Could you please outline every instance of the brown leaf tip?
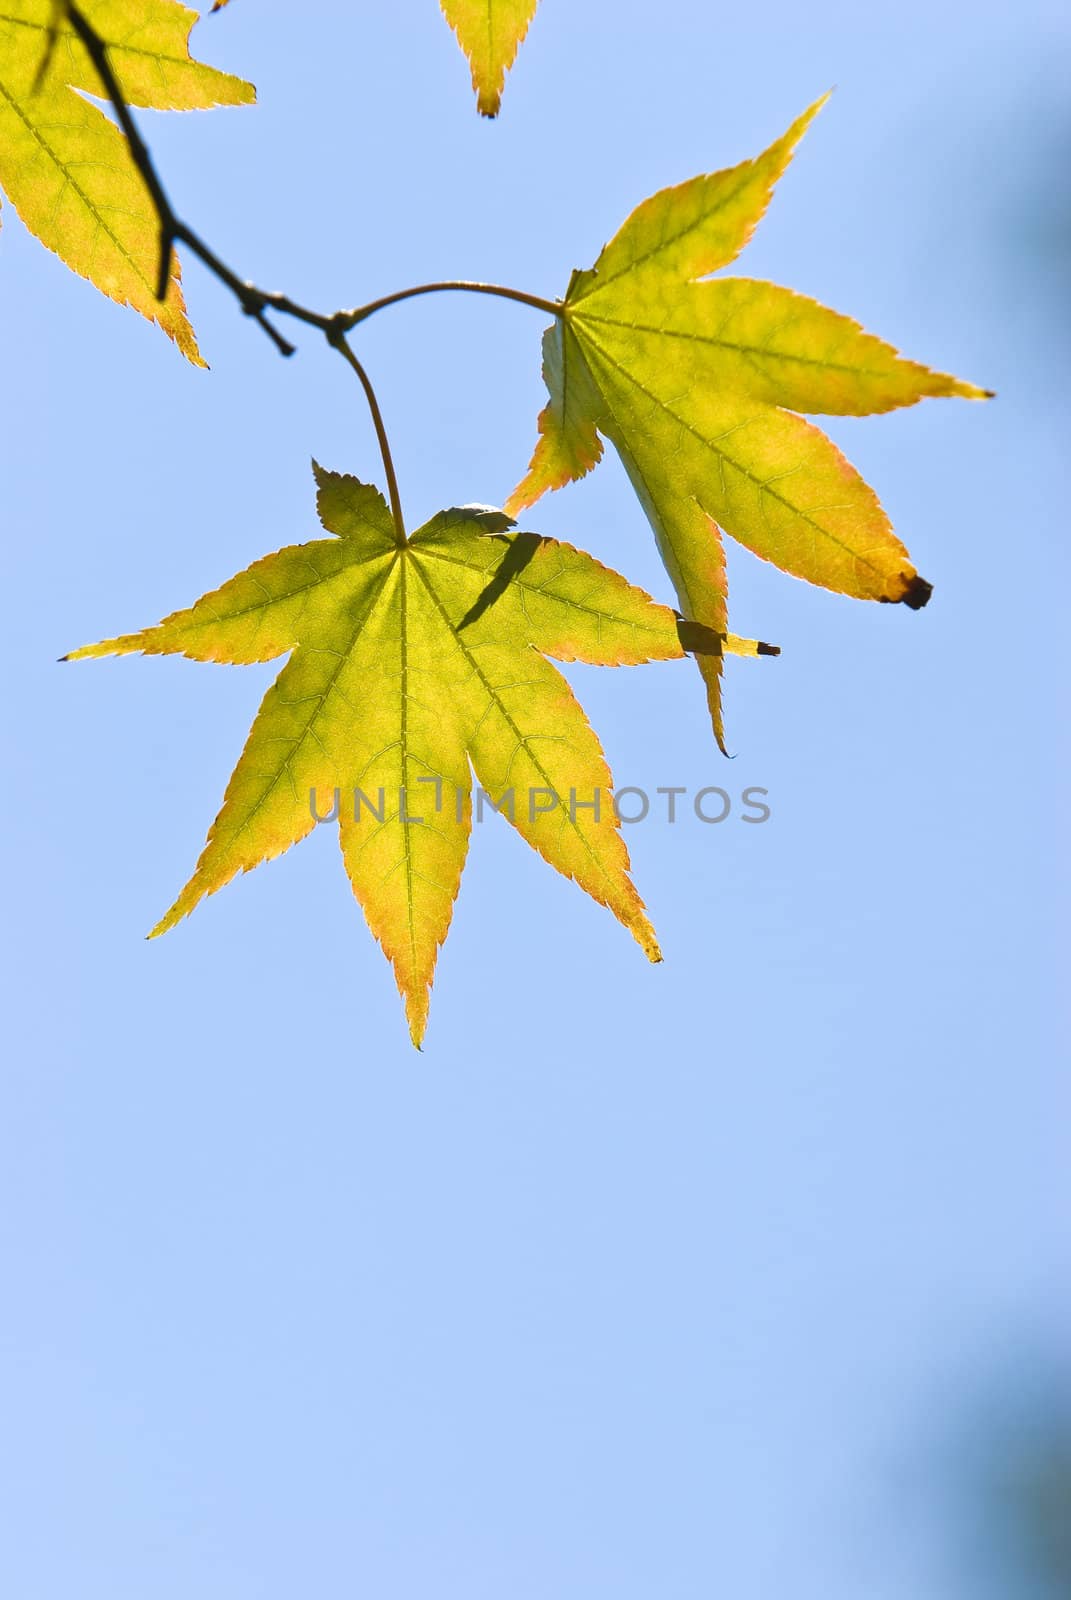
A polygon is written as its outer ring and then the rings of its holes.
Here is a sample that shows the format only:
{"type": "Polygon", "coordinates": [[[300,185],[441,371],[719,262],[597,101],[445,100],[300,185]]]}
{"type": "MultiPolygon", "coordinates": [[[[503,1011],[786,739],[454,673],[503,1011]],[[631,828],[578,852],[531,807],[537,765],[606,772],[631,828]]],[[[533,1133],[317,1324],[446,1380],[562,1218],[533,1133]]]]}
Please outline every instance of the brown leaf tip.
{"type": "Polygon", "coordinates": [[[781,654],[781,647],[760,641],[757,644],[757,654],[761,656],[769,656],[776,657],[781,654]]]}
{"type": "Polygon", "coordinates": [[[904,594],[900,597],[903,604],[914,610],[919,610],[926,606],[933,592],[933,585],[916,573],[907,585],[904,594]]]}

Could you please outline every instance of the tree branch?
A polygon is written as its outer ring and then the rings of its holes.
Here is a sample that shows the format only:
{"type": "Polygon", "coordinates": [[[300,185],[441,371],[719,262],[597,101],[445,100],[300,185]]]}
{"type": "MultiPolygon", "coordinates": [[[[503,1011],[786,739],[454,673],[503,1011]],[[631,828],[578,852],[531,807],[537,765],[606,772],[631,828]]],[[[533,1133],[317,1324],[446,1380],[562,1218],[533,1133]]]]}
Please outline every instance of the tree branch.
{"type": "MultiPolygon", "coordinates": [[[[132,158],[149,192],[158,215],[160,230],[160,256],[156,292],[157,299],[163,301],[166,297],[171,271],[174,238],[179,225],[145,144],[140,135],[111,66],[105,42],[88,21],[73,0],[67,0],[66,11],[72,27],[86,50],[100,79],[128,143],[132,158]]],[[[52,38],[42,68],[44,73],[54,42],[52,38]]]]}

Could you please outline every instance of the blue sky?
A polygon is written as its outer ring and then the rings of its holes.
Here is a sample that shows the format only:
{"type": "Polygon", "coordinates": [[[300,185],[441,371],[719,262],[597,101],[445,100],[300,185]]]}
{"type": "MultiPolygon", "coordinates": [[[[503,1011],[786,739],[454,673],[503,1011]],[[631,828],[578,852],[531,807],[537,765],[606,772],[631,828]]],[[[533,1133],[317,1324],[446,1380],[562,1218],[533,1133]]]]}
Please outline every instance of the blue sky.
{"type": "MultiPolygon", "coordinates": [[[[1053,1594],[1002,1539],[985,1462],[1065,1404],[1068,1241],[1064,975],[1067,518],[1068,20],[1055,3],[728,5],[545,0],[493,126],[475,118],[464,65],[432,2],[387,8],[239,0],[196,32],[197,53],[258,83],[258,109],[142,119],[177,206],[239,271],[328,309],[440,276],[479,276],[554,296],[649,191],[757,152],[822,90],[837,85],[739,269],[820,297],[923,360],[999,390],[989,407],[948,402],[829,427],[882,498],[936,594],[920,615],[820,593],[732,550],[734,626],[782,644],[782,658],[729,666],[729,764],[712,748],[694,668],[569,669],[622,784],[768,788],[770,822],[634,826],[628,845],[667,958],[651,970],[622,930],[494,821],[478,829],[436,988],[426,1052],[411,1051],[390,974],[349,894],[329,829],[214,898],[164,941],[142,938],[189,873],[271,669],[141,660],[55,665],[76,644],[150,623],[268,550],[316,534],[309,460],[376,478],[375,444],[352,376],[310,337],[286,364],[192,261],[188,297],[211,373],[189,370],[161,337],[66,273],[5,210],[0,256],[7,554],[6,1035],[0,1166],[3,1266],[0,1590],[24,1600],[282,1600],[299,1592],[442,1600],[936,1599],[1053,1594]]],[[[454,296],[384,312],[358,338],[389,424],[410,522],[457,502],[502,500],[529,458],[541,395],[538,312],[454,296]]],[[[525,524],[578,542],[668,600],[652,540],[616,459],[540,505],[525,524]]]]}

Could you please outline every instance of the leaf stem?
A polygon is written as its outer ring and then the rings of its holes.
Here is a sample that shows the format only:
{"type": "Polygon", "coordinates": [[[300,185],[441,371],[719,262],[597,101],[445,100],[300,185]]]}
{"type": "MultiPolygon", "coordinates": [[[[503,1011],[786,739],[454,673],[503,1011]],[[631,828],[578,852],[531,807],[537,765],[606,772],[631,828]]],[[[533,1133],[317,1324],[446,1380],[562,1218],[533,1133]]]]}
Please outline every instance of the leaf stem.
{"type": "Polygon", "coordinates": [[[328,333],[328,341],[343,357],[357,376],[365,393],[379,445],[388,487],[392,518],[394,524],[397,543],[402,546],[408,543],[395,468],[380,407],[368,374],[345,338],[345,330],[339,326],[328,333]]]}
{"type": "Polygon", "coordinates": [[[563,302],[550,300],[507,287],[471,280],[444,280],[415,286],[389,294],[355,310],[345,313],[347,327],[352,328],[380,310],[408,299],[427,294],[454,291],[496,296],[530,306],[555,316],[560,316],[563,302]]]}

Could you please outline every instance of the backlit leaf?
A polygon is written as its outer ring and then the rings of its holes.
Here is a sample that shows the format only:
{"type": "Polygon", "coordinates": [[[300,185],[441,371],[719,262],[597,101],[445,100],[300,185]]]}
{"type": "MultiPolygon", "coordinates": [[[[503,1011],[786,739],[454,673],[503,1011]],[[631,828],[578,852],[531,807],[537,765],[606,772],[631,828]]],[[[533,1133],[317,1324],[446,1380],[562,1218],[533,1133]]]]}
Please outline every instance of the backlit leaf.
{"type": "MultiPolygon", "coordinates": [[[[687,624],[616,574],[567,544],[515,531],[503,513],[473,506],[440,513],[401,544],[382,496],[356,479],[316,468],[319,513],[331,537],[281,549],[155,627],[78,650],[69,659],[128,653],[179,654],[201,661],[252,663],[291,653],[261,705],[192,878],[152,933],[164,933],[231,878],[288,849],[315,827],[311,795],[321,816],[331,812],[336,790],[344,865],[368,923],[394,967],[415,1044],[422,1039],[437,952],[447,932],[467,850],[476,784],[546,860],[619,918],[651,960],[660,959],[655,937],[628,874],[628,858],[611,801],[612,779],[600,745],[566,681],[546,657],[612,666],[679,658],[689,649],[719,650],[719,639],[687,624]]],[[[734,640],[734,647],[755,654],[759,646],[734,640]]]]}
{"type": "MultiPolygon", "coordinates": [[[[59,5],[50,0],[6,0],[0,12],[0,184],[27,227],[68,265],[117,302],[131,306],[162,327],[190,360],[203,365],[185,312],[177,263],[164,304],[155,298],[159,250],[158,220],[149,194],[129,152],[125,138],[103,111],[83,96],[103,97],[103,89],[92,62],[59,5]]],[[[176,111],[252,103],[256,94],[251,84],[190,59],[187,39],[198,14],[172,0],[83,0],[84,14],[108,45],[109,60],[129,105],[176,111]]]]}
{"type": "MultiPolygon", "coordinates": [[[[746,244],[801,136],[824,101],[819,101],[758,159],[660,191],[635,210],[588,271],[574,273],[559,318],[544,337],[544,372],[551,399],[539,419],[539,438],[528,473],[506,503],[511,514],[533,504],[542,494],[588,472],[601,457],[600,432],[614,443],[646,512],[685,615],[720,633],[726,630],[726,582],[720,529],[791,574],[847,595],[921,607],[930,595],[875,495],[831,440],[798,413],[854,415],[888,411],[928,396],[986,397],[985,390],[904,359],[849,318],[773,284],[743,278],[697,281],[729,263],[746,244]]],[[[700,656],[715,734],[723,742],[720,690],[721,656],[700,656]]]]}

